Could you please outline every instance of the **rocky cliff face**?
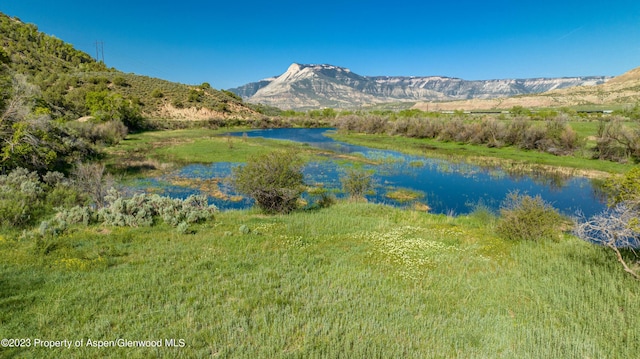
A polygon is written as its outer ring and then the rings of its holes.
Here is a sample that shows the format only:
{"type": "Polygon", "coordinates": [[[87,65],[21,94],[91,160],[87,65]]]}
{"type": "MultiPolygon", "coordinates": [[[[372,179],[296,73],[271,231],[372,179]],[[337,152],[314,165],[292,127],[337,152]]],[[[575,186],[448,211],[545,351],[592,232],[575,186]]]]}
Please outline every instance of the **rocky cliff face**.
{"type": "Polygon", "coordinates": [[[576,86],[584,86],[602,84],[611,78],[605,76],[554,78],[516,79],[469,81],[461,79],[438,76],[420,77],[361,76],[345,68],[329,65],[304,65],[293,63],[283,75],[252,83],[230,90],[250,102],[261,103],[285,109],[307,109],[327,107],[338,108],[352,108],[386,102],[417,101],[446,101],[468,99],[487,99],[537,93],[576,86]]]}

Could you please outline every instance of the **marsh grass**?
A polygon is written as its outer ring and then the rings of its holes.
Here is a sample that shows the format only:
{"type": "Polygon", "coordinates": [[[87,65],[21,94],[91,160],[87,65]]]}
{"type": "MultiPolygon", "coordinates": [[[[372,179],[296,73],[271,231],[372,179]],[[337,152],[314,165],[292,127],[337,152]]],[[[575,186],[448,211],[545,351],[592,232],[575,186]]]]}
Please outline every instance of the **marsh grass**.
{"type": "Polygon", "coordinates": [[[386,193],[385,197],[395,200],[399,202],[408,202],[417,200],[423,198],[424,194],[414,190],[402,188],[397,188],[399,189],[392,190],[386,193]]]}
{"type": "Polygon", "coordinates": [[[213,221],[197,226],[196,234],[181,235],[164,225],[147,228],[80,227],[46,242],[47,251],[33,239],[6,232],[0,241],[0,336],[12,338],[28,337],[95,340],[185,338],[187,347],[151,349],[136,348],[2,349],[4,357],[168,357],[279,358],[466,357],[470,358],[633,357],[640,348],[637,328],[640,306],[636,282],[624,274],[607,251],[569,236],[559,241],[521,242],[504,241],[493,234],[486,212],[452,218],[364,203],[340,202],[329,208],[268,217],[255,210],[222,212],[213,221]],[[251,230],[246,235],[237,231],[243,224],[251,230]]]}
{"type": "MultiPolygon", "coordinates": [[[[355,164],[372,163],[361,157],[341,155],[314,148],[308,145],[291,141],[268,139],[257,137],[240,137],[234,138],[228,135],[229,130],[186,129],[184,130],[153,131],[131,134],[117,145],[106,149],[106,161],[109,171],[123,176],[136,178],[161,174],[184,165],[197,163],[202,164],[208,164],[218,162],[244,162],[259,155],[276,150],[289,150],[297,152],[304,161],[314,160],[319,161],[331,158],[341,159],[346,163],[355,164]]],[[[241,132],[242,127],[233,129],[241,132]]]]}

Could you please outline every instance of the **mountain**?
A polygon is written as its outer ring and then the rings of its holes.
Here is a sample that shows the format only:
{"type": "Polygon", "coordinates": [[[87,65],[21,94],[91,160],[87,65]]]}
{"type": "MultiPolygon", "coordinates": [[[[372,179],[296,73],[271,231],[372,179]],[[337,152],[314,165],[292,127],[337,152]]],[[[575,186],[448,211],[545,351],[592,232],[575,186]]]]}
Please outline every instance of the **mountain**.
{"type": "Polygon", "coordinates": [[[447,111],[452,110],[490,110],[507,109],[517,106],[530,108],[535,107],[573,107],[578,106],[586,108],[605,108],[612,109],[636,105],[640,99],[640,66],[598,85],[585,85],[548,91],[542,93],[523,95],[505,98],[485,99],[477,99],[443,102],[417,102],[411,108],[423,110],[447,111]]]}
{"type": "Polygon", "coordinates": [[[307,109],[327,107],[338,108],[354,108],[381,103],[396,102],[449,101],[467,99],[487,99],[529,94],[577,86],[590,86],[604,83],[611,78],[604,76],[520,79],[484,80],[473,81],[441,76],[411,77],[395,76],[364,76],[353,73],[349,69],[331,65],[306,65],[293,63],[286,72],[279,76],[266,79],[229,90],[251,103],[260,103],[285,109],[307,109]]]}

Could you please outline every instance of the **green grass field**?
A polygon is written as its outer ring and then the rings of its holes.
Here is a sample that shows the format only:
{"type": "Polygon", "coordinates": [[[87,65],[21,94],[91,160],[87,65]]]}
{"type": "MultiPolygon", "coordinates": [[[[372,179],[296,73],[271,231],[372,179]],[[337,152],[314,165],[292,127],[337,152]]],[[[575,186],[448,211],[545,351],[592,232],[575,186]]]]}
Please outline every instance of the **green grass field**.
{"type": "MultiPolygon", "coordinates": [[[[196,234],[181,234],[165,224],[146,228],[121,228],[104,226],[74,227],[61,236],[41,238],[33,231],[0,230],[0,337],[29,339],[30,348],[0,347],[0,358],[68,357],[73,358],[207,358],[632,358],[640,351],[640,298],[637,281],[623,271],[613,253],[565,234],[554,240],[536,242],[506,241],[495,234],[496,216],[480,210],[467,216],[452,217],[371,204],[344,201],[320,210],[297,211],[289,215],[266,216],[255,210],[220,212],[213,221],[193,226],[196,234]],[[36,340],[73,341],[72,349],[35,347],[36,340]],[[161,348],[118,347],[119,341],[161,341],[161,348]],[[167,347],[171,339],[183,347],[167,347]],[[243,235],[242,226],[251,230],[243,235]]],[[[135,134],[111,150],[107,159],[113,168],[129,169],[142,160],[158,165],[166,163],[241,161],[266,150],[294,147],[306,156],[318,155],[310,148],[288,142],[233,138],[231,143],[217,131],[187,130],[135,134]]],[[[420,152],[425,141],[369,136],[348,136],[365,143],[420,152]]]]}
{"type": "Polygon", "coordinates": [[[493,218],[485,213],[453,218],[363,203],[341,202],[331,208],[282,216],[265,216],[255,211],[234,211],[219,213],[214,221],[196,227],[197,234],[181,235],[165,226],[145,228],[80,227],[61,237],[41,241],[0,239],[0,335],[4,338],[94,341],[184,339],[184,348],[100,348],[84,346],[77,348],[0,348],[3,358],[67,357],[72,358],[110,357],[333,358],[462,357],[471,358],[633,358],[640,348],[638,283],[620,269],[612,253],[569,236],[540,243],[508,242],[493,235],[493,218]],[[252,233],[242,235],[238,228],[247,224],[252,233]]]}

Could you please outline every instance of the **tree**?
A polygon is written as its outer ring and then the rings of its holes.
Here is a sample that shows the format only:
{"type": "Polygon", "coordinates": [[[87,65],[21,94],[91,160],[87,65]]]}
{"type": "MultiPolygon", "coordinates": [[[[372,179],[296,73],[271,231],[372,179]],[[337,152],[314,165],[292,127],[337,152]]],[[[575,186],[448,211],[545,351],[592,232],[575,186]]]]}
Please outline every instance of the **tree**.
{"type": "Polygon", "coordinates": [[[302,162],[294,152],[272,152],[250,159],[245,166],[236,167],[233,171],[232,183],[238,191],[254,199],[256,203],[265,213],[289,213],[297,207],[297,201],[302,193],[304,182],[301,170],[302,162]]]}
{"type": "Polygon", "coordinates": [[[631,169],[623,177],[616,177],[608,179],[605,183],[605,187],[609,193],[610,197],[610,205],[614,206],[621,203],[626,203],[631,205],[631,207],[640,205],[640,166],[631,169]]]}
{"type": "Polygon", "coordinates": [[[625,271],[640,281],[640,271],[637,253],[632,250],[640,247],[640,167],[635,167],[623,176],[610,179],[604,184],[609,193],[609,204],[610,208],[597,215],[587,219],[580,215],[575,220],[574,234],[585,241],[601,245],[610,249],[615,253],[617,259],[622,265],[625,271]],[[636,264],[629,264],[629,259],[625,259],[627,252],[623,249],[631,249],[630,255],[635,258],[636,264]]]}
{"type": "Polygon", "coordinates": [[[617,259],[622,265],[625,271],[630,274],[635,278],[640,280],[640,270],[637,266],[638,262],[638,257],[635,252],[631,251],[635,257],[636,261],[636,265],[630,265],[620,249],[631,249],[640,247],[640,229],[639,218],[640,212],[632,207],[625,203],[621,203],[612,208],[605,211],[588,219],[581,217],[577,218],[574,230],[574,234],[578,237],[586,241],[604,246],[612,250],[615,254],[617,259]]]}
{"type": "Polygon", "coordinates": [[[630,158],[636,160],[640,158],[640,130],[631,128],[623,124],[625,120],[617,116],[606,122],[602,119],[598,129],[597,144],[594,150],[594,156],[599,159],[621,161],[625,161],[630,158]]]}
{"type": "Polygon", "coordinates": [[[94,91],[87,93],[85,98],[86,106],[89,110],[92,116],[101,121],[120,120],[130,129],[138,129],[141,125],[142,118],[139,107],[130,100],[124,99],[120,94],[114,93],[110,93],[106,91],[94,91]]]}
{"type": "Polygon", "coordinates": [[[55,141],[50,131],[50,124],[45,121],[27,121],[34,97],[38,92],[36,87],[28,83],[25,76],[17,75],[12,78],[11,95],[4,104],[0,118],[0,173],[5,173],[14,168],[21,167],[42,170],[47,168],[56,160],[57,154],[50,144],[55,141]]]}

